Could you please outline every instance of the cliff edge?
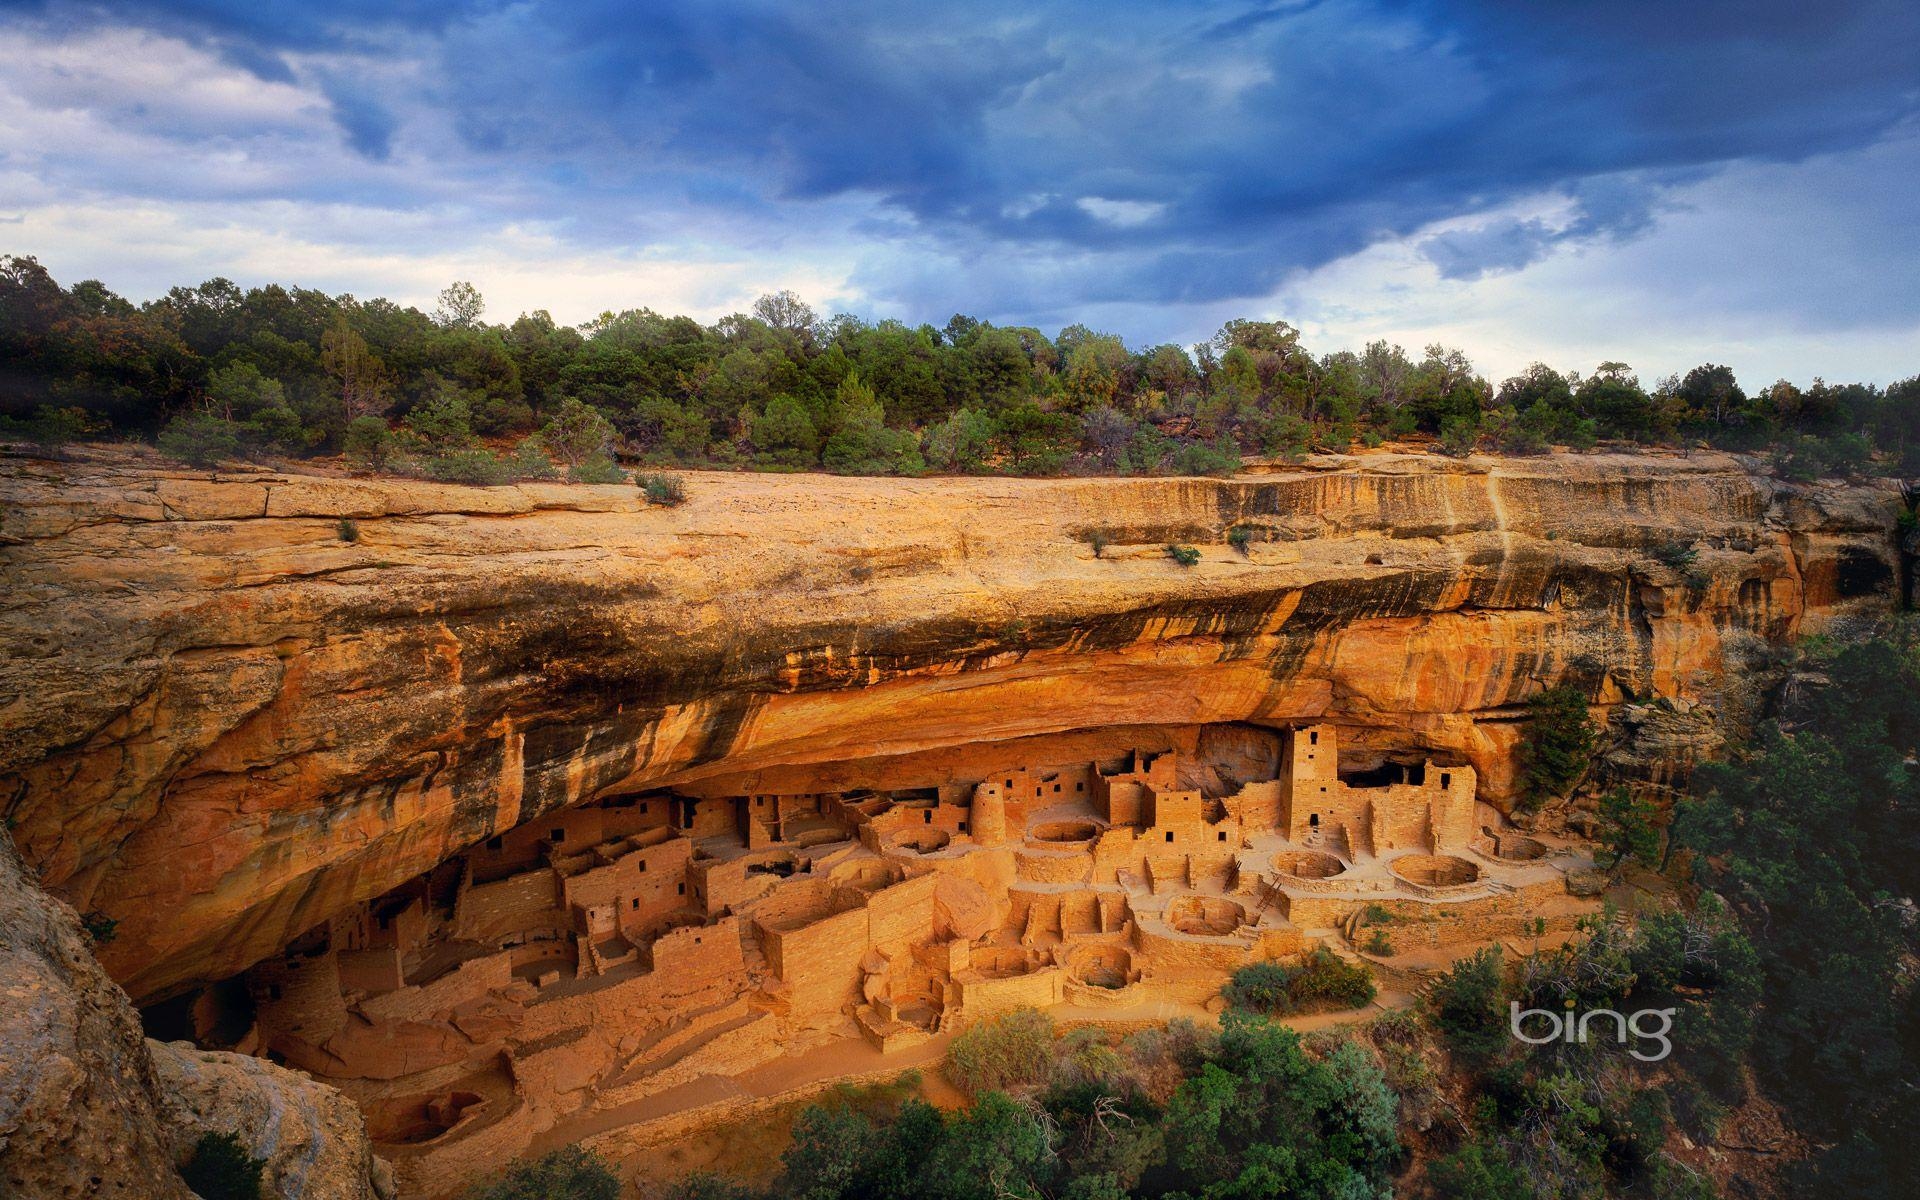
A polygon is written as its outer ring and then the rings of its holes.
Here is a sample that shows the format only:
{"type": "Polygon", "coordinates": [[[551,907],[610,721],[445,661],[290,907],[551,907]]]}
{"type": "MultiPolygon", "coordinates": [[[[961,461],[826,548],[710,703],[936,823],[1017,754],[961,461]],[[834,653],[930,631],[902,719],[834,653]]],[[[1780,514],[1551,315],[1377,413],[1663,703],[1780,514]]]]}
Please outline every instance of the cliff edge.
{"type": "Polygon", "coordinates": [[[1885,613],[1899,602],[1898,491],[1892,484],[1787,485],[1732,457],[1603,454],[1503,460],[1378,453],[1254,471],[1231,479],[886,479],[690,472],[684,506],[651,506],[633,486],[467,487],[256,472],[211,474],[119,462],[0,461],[0,645],[0,804],[44,881],[76,904],[122,922],[103,960],[143,1003],[247,968],[321,922],[519,823],[596,796],[663,786],[720,791],[973,743],[1131,726],[1336,721],[1351,745],[1438,752],[1473,764],[1491,803],[1511,798],[1510,752],[1527,697],[1562,680],[1579,683],[1601,708],[1664,699],[1716,708],[1746,666],[1795,636],[1885,613]],[[1199,561],[1183,567],[1168,546],[1193,546],[1199,561]]]}

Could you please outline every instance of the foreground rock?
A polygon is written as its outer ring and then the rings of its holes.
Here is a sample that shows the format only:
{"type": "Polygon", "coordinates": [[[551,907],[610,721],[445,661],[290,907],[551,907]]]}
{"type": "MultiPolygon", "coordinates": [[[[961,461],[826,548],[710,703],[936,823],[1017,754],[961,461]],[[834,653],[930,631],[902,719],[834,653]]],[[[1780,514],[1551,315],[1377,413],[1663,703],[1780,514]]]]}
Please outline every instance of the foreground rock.
{"type": "Polygon", "coordinates": [[[123,922],[107,966],[143,1002],[246,969],[319,925],[509,828],[600,795],[668,786],[719,794],[826,787],[819,775],[903,755],[929,762],[969,744],[1130,726],[1334,722],[1355,753],[1393,749],[1472,763],[1485,799],[1507,803],[1517,716],[1538,689],[1571,679],[1603,706],[1661,696],[1714,703],[1728,680],[1793,636],[1891,608],[1897,588],[1895,488],[1782,485],[1727,457],[1581,456],[1499,461],[1374,454],[1237,479],[889,480],[697,474],[683,508],[649,507],[633,487],[472,488],[260,474],[217,476],[107,464],[0,463],[5,610],[0,610],[0,799],[43,878],[77,904],[123,922]],[[1197,546],[1198,566],[1177,566],[1167,545],[1197,546]],[[1235,525],[1253,531],[1244,554],[1227,539],[1235,525]]]}
{"type": "Polygon", "coordinates": [[[125,993],[99,968],[74,910],[40,891],[0,831],[0,1086],[0,1193],[27,1198],[123,1197],[129,1200],[191,1200],[177,1169],[205,1132],[235,1132],[255,1156],[266,1160],[266,1194],[290,1200],[387,1200],[392,1188],[375,1188],[376,1166],[358,1111],[335,1091],[302,1076],[246,1056],[173,1047],[148,1041],[125,993]]]}

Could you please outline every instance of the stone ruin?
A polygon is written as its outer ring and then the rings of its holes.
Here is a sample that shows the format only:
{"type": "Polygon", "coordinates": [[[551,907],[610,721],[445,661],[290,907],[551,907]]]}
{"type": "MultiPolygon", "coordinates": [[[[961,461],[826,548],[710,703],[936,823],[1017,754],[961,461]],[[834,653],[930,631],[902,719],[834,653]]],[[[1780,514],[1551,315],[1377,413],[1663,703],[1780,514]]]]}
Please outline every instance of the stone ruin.
{"type": "Polygon", "coordinates": [[[1570,923],[1562,864],[1541,843],[1478,821],[1473,769],[1428,762],[1340,774],[1337,729],[1315,724],[1276,734],[1261,778],[1237,780],[1178,750],[1012,770],[920,788],[695,797],[664,792],[616,796],[548,814],[487,839],[425,875],[324,925],[241,977],[172,1003],[170,1017],[203,1043],[260,1054],[331,1082],[364,1107],[372,1135],[409,1190],[438,1195],[577,1123],[640,1119],[697,1079],[736,1076],[793,1051],[855,1037],[888,1055],[979,1019],[1029,1005],[1096,1017],[1211,1000],[1232,970],[1250,961],[1290,958],[1323,941],[1349,954],[1362,913],[1390,913],[1430,946],[1513,935],[1550,910],[1570,923]]]}

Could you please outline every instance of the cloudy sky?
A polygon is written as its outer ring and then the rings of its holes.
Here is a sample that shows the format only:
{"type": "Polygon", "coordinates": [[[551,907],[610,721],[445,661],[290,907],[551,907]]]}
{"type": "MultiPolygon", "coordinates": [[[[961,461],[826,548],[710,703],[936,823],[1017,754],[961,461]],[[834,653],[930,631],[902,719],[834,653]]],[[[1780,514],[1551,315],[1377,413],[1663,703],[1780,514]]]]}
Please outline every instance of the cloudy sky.
{"type": "Polygon", "coordinates": [[[422,303],[455,277],[480,285],[494,320],[543,306],[565,322],[637,305],[713,318],[785,286],[823,310],[941,322],[954,311],[1051,329],[1077,319],[1142,343],[1205,338],[1228,315],[1283,317],[1324,351],[1373,339],[1459,344],[1496,378],[1537,359],[1585,372],[1603,358],[1625,359],[1650,378],[1706,360],[1730,362],[1749,383],[1818,376],[1886,382],[1920,372],[1920,11],[1914,0],[1285,0],[1279,3],[903,3],[898,0],[442,3],[388,0],[0,3],[0,251],[35,255],[64,281],[96,276],[136,300],[216,275],[422,303]]]}

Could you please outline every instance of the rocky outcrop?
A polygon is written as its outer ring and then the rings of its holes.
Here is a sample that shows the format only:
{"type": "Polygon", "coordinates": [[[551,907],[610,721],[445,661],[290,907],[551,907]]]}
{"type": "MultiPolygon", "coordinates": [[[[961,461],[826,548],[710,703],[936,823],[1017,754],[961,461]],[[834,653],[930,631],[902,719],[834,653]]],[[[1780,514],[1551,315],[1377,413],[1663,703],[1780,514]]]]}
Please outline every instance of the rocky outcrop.
{"type": "Polygon", "coordinates": [[[161,1090],[137,1016],[123,992],[98,968],[76,914],[39,891],[19,861],[5,832],[0,830],[0,1048],[0,1191],[9,1196],[56,1198],[119,1197],[129,1200],[187,1200],[191,1195],[175,1170],[170,1138],[160,1119],[161,1090]]]}
{"type": "Polygon", "coordinates": [[[1892,486],[1788,486],[1727,457],[1575,456],[1500,461],[1377,453],[1219,479],[889,480],[694,474],[684,507],[650,507],[634,488],[545,485],[484,489],[259,473],[214,476],[112,463],[1,463],[0,559],[6,578],[0,671],[0,803],[50,886],[123,922],[105,961],[144,1000],[244,969],[326,919],[513,825],[597,795],[666,785],[718,794],[904,755],[930,761],[963,744],[1126,727],[1326,719],[1346,729],[1345,746],[1445,754],[1476,766],[1484,796],[1503,801],[1520,705],[1541,687],[1573,679],[1603,705],[1663,698],[1711,702],[1738,665],[1799,633],[1888,610],[1898,593],[1892,486]],[[1197,566],[1174,563],[1168,544],[1197,546],[1197,566]]]}
{"type": "Polygon", "coordinates": [[[389,1167],[373,1156],[360,1109],[339,1092],[300,1073],[248,1055],[198,1050],[189,1043],[150,1043],[165,1121],[183,1157],[205,1132],[234,1134],[264,1164],[262,1175],[267,1194],[291,1200],[389,1200],[396,1193],[389,1167]]]}
{"type": "Polygon", "coordinates": [[[265,1166],[266,1194],[288,1200],[389,1200],[390,1174],[373,1157],[360,1112],[335,1090],[252,1057],[150,1043],[128,998],[103,972],[72,909],[42,892],[16,857],[10,839],[0,830],[0,1047],[0,1192],[39,1199],[124,1197],[128,1200],[192,1200],[177,1168],[207,1131],[234,1133],[265,1166]]]}

